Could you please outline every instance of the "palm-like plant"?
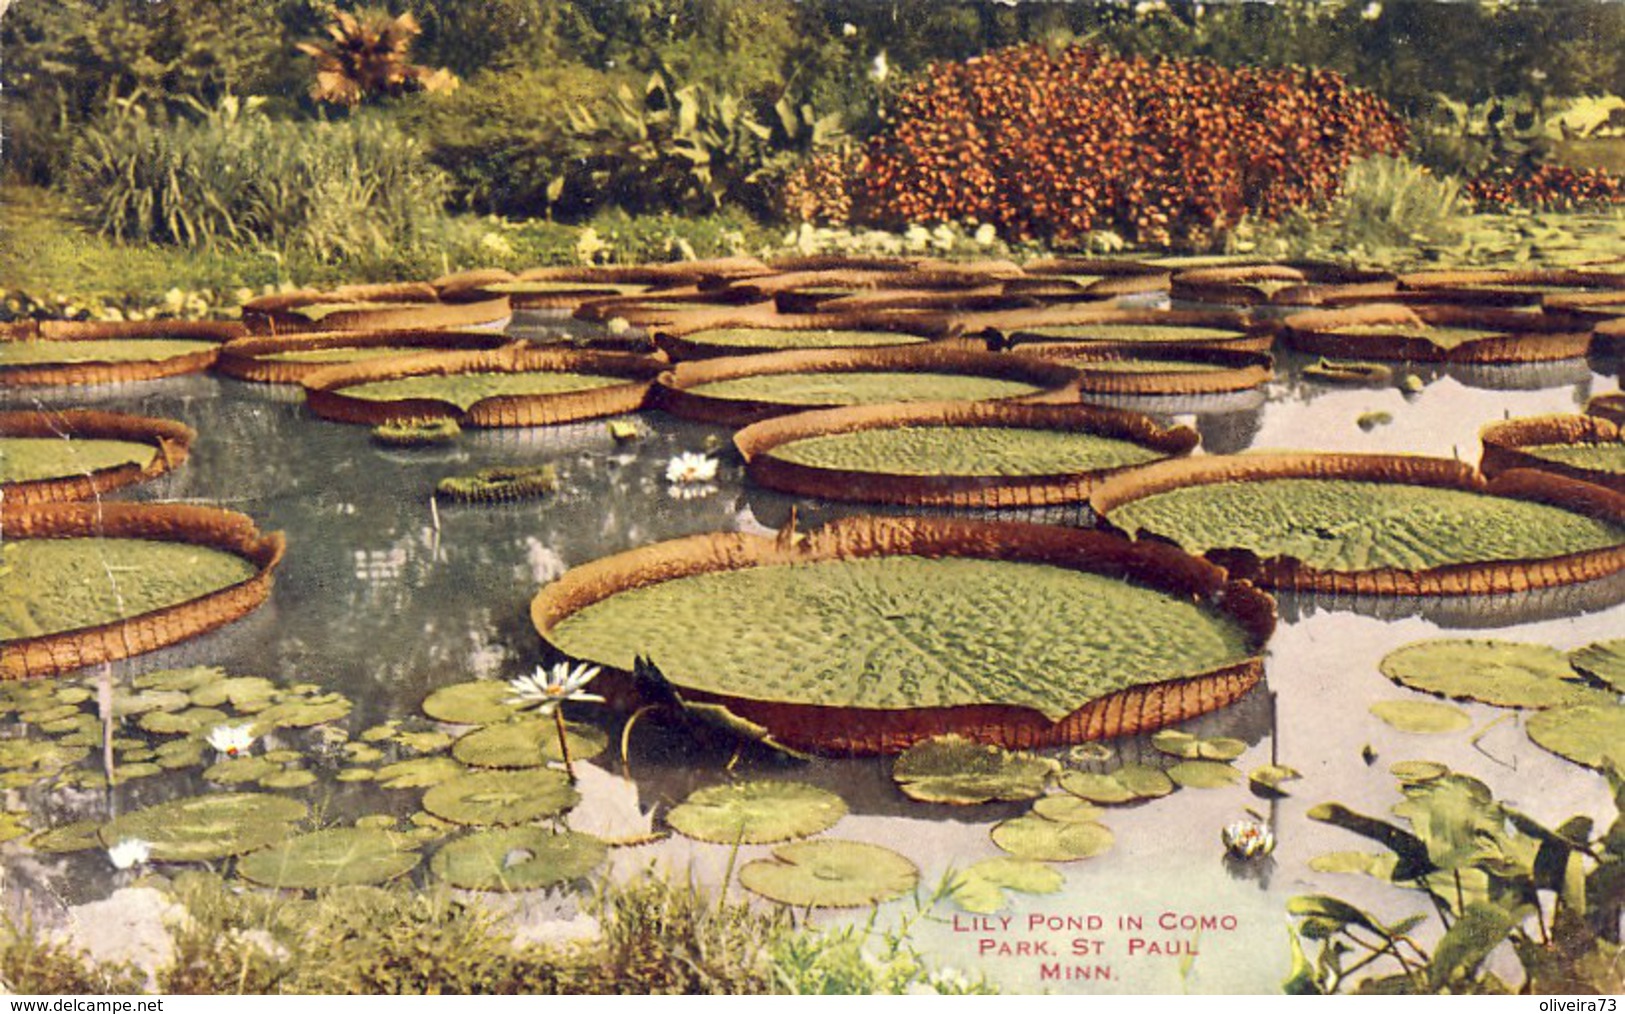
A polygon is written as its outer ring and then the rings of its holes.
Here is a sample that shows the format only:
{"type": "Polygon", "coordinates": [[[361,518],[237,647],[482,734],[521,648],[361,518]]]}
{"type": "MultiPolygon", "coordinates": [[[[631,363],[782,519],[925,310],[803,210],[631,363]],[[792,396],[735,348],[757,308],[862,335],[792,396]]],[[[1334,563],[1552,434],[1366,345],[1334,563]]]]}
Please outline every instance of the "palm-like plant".
{"type": "Polygon", "coordinates": [[[412,40],[421,33],[421,27],[410,11],[394,17],[382,8],[364,8],[355,12],[337,11],[326,30],[332,41],[300,43],[297,48],[315,59],[317,74],[310,95],[319,101],[353,107],[368,99],[379,96],[396,96],[412,90],[441,91],[457,87],[458,79],[449,70],[429,68],[409,63],[408,55],[412,40]]]}

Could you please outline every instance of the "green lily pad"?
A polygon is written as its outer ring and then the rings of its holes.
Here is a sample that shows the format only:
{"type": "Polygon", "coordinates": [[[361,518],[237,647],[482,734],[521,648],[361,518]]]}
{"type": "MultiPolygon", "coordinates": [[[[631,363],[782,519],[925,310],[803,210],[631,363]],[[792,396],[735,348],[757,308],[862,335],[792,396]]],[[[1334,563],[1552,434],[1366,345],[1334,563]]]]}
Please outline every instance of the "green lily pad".
{"type": "Polygon", "coordinates": [[[101,839],[106,846],[128,838],[145,840],[151,845],[153,859],[165,861],[202,861],[240,855],[289,838],[292,824],[304,818],[309,812],[304,804],[280,795],[252,793],[233,793],[191,797],[160,804],[119,816],[101,827],[101,839]]]}
{"type": "Polygon", "coordinates": [[[240,756],[222,760],[204,770],[204,779],[221,784],[243,784],[257,782],[264,778],[281,770],[280,766],[261,756],[240,756]]]}
{"type": "Polygon", "coordinates": [[[1138,799],[1159,798],[1171,793],[1175,786],[1168,774],[1161,769],[1145,764],[1129,763],[1111,773],[1111,777],[1121,784],[1138,799]]]}
{"type": "Polygon", "coordinates": [[[1056,761],[1024,753],[1014,753],[993,745],[979,743],[963,736],[951,735],[926,740],[910,748],[899,757],[893,768],[893,776],[903,793],[916,800],[961,805],[972,805],[995,800],[1016,800],[1033,799],[1042,795],[1049,780],[1061,768],[1056,761]]]}
{"type": "Polygon", "coordinates": [[[1569,654],[1569,660],[1573,668],[1586,675],[1605,684],[1617,693],[1625,694],[1625,638],[1590,644],[1569,654]]]}
{"type": "Polygon", "coordinates": [[[801,783],[771,780],[723,784],[697,790],[667,815],[667,822],[680,833],[696,840],[725,844],[762,844],[783,841],[815,835],[832,827],[848,812],[844,801],[831,792],[801,783]]]}
{"type": "Polygon", "coordinates": [[[1195,789],[1220,788],[1240,782],[1243,776],[1239,770],[1229,764],[1205,760],[1188,760],[1175,765],[1165,773],[1176,784],[1182,787],[1195,789]]]}
{"type": "Polygon", "coordinates": [[[409,839],[380,830],[357,828],[330,828],[298,836],[242,857],[237,864],[237,872],[246,879],[268,887],[312,890],[351,885],[377,885],[396,879],[416,867],[421,859],[409,839]]]}
{"type": "Polygon", "coordinates": [[[505,721],[513,717],[521,708],[512,702],[516,699],[515,691],[507,682],[496,680],[480,680],[442,687],[429,694],[423,702],[422,709],[430,718],[453,724],[485,725],[505,721]]]}
{"type": "Polygon", "coordinates": [[[404,748],[412,752],[422,754],[436,753],[449,747],[455,739],[450,734],[436,730],[422,731],[400,732],[394,738],[404,748]]]}
{"type": "Polygon", "coordinates": [[[1450,769],[1445,765],[1430,761],[1400,761],[1390,766],[1390,773],[1403,782],[1416,783],[1434,780],[1448,774],[1450,769]]]}
{"type": "Polygon", "coordinates": [[[238,676],[223,679],[202,685],[192,691],[190,697],[192,703],[196,706],[217,708],[228,704],[238,712],[258,711],[268,706],[276,691],[276,685],[264,677],[248,676],[238,676]]]}
{"type": "Polygon", "coordinates": [[[1301,779],[1303,775],[1295,769],[1288,766],[1271,764],[1256,768],[1248,774],[1249,783],[1259,794],[1276,797],[1284,796],[1288,794],[1281,786],[1284,782],[1301,779]]]}
{"type": "Polygon", "coordinates": [[[1084,764],[1110,761],[1115,755],[1115,751],[1109,745],[1095,741],[1078,744],[1068,749],[1067,756],[1070,761],[1077,764],[1084,764]]]}
{"type": "Polygon", "coordinates": [[[515,825],[557,815],[574,806],[580,797],[564,773],[548,769],[527,769],[514,771],[489,770],[460,775],[442,782],[429,789],[423,797],[423,809],[446,820],[465,825],[515,825]]]}
{"type": "Polygon", "coordinates": [[[468,768],[449,757],[437,755],[406,760],[383,766],[376,771],[376,779],[384,788],[397,789],[424,788],[437,785],[466,773],[468,768]]]}
{"type": "Polygon", "coordinates": [[[113,702],[113,712],[116,717],[125,718],[144,714],[152,711],[175,712],[185,709],[191,702],[190,696],[184,691],[157,689],[134,691],[119,688],[114,691],[113,702]]]}
{"type": "Polygon", "coordinates": [[[1625,538],[1625,527],[1575,510],[1484,493],[1404,483],[1302,478],[1272,478],[1206,483],[1168,490],[1123,503],[1110,510],[1110,523],[1127,533],[1142,531],[1170,539],[1190,553],[1205,554],[1212,550],[1245,550],[1265,560],[1291,558],[1317,571],[1358,573],[1387,568],[1416,571],[1466,564],[1516,560],[1541,560],[1615,547],[1625,538]]]}
{"type": "Polygon", "coordinates": [[[28,813],[17,811],[5,811],[0,813],[0,843],[10,841],[27,836],[31,831],[27,823],[28,813]]]}
{"type": "Polygon", "coordinates": [[[887,848],[865,843],[824,839],[777,846],[772,860],[756,860],[745,865],[739,872],[740,883],[756,894],[797,908],[816,907],[856,907],[876,904],[912,892],[918,881],[918,870],[910,860],[887,848]]]}
{"type": "Polygon", "coordinates": [[[595,870],[606,858],[608,848],[600,839],[576,832],[551,832],[533,826],[481,831],[444,845],[434,856],[430,866],[435,875],[455,887],[470,890],[511,892],[537,889],[578,880],[595,870]]]}
{"type": "Polygon", "coordinates": [[[1017,857],[1031,860],[1066,862],[1090,858],[1107,852],[1114,844],[1114,836],[1106,826],[1092,822],[1075,822],[1061,823],[1034,816],[1023,816],[995,825],[991,833],[992,839],[997,846],[1017,857]]]}
{"type": "Polygon", "coordinates": [[[1082,798],[1069,794],[1044,796],[1034,802],[1031,811],[1036,816],[1060,823],[1079,823],[1096,821],[1105,813],[1100,807],[1082,798]]]}
{"type": "Polygon", "coordinates": [[[226,674],[221,668],[209,666],[198,666],[185,668],[154,671],[133,677],[132,684],[136,689],[178,692],[189,692],[207,684],[226,679],[226,674]]]}
{"type": "Polygon", "coordinates": [[[43,773],[57,770],[76,764],[91,753],[86,747],[67,746],[42,740],[18,739],[2,739],[0,743],[0,770],[18,770],[29,769],[43,773]]]}
{"type": "Polygon", "coordinates": [[[136,724],[146,732],[162,735],[193,735],[230,722],[230,716],[220,710],[211,708],[200,708],[194,706],[178,712],[151,711],[141,715],[136,724]]]}
{"type": "Polygon", "coordinates": [[[264,788],[275,790],[293,790],[309,786],[317,781],[317,776],[307,769],[295,768],[279,771],[266,776],[259,780],[259,785],[264,788]]]}
{"type": "Polygon", "coordinates": [[[1042,862],[1011,857],[998,857],[973,864],[955,877],[949,895],[962,908],[972,913],[989,914],[1004,908],[1007,902],[1003,892],[1008,890],[1032,894],[1054,894],[1062,888],[1065,878],[1059,871],[1042,862]]]}
{"type": "Polygon", "coordinates": [[[1543,708],[1602,701],[1604,694],[1581,683],[1564,653],[1543,645],[1491,640],[1445,639],[1411,643],[1387,655],[1380,664],[1381,671],[1392,680],[1411,689],[1455,699],[1468,699],[1502,707],[1543,708]]]}
{"type": "Polygon", "coordinates": [[[1049,476],[1101,472],[1162,459],[1168,455],[1131,440],[1081,432],[1036,428],[977,426],[962,423],[954,425],[880,427],[806,437],[781,444],[767,452],[769,457],[809,468],[850,472],[931,476],[1049,476]]]}
{"type": "Polygon", "coordinates": [[[399,823],[397,818],[388,814],[370,814],[356,818],[355,827],[378,830],[393,830],[399,823]]]}
{"type": "MultiPolygon", "coordinates": [[[[551,718],[523,718],[486,726],[466,734],[455,741],[451,753],[456,760],[473,767],[496,768],[521,768],[540,767],[551,761],[562,761],[555,721],[551,718]]],[[[608,746],[607,734],[594,726],[566,722],[566,736],[572,760],[587,760],[600,754],[608,746]]]]}
{"type": "Polygon", "coordinates": [[[159,744],[155,750],[156,763],[167,770],[178,770],[198,765],[203,762],[206,745],[200,740],[195,739],[169,740],[159,744]]]}
{"type": "Polygon", "coordinates": [[[1165,729],[1152,735],[1152,746],[1161,752],[1184,759],[1232,760],[1241,756],[1248,747],[1244,741],[1226,737],[1202,738],[1179,730],[1165,729]]]}
{"type": "MultiPolygon", "coordinates": [[[[71,715],[50,721],[39,723],[39,731],[48,735],[59,736],[83,732],[100,732],[101,722],[94,716],[75,709],[71,715]]],[[[100,743],[99,734],[95,742],[100,743]]]]}
{"type": "Polygon", "coordinates": [[[163,769],[155,764],[147,762],[137,762],[120,765],[115,770],[112,782],[117,785],[163,773],[163,769]]]}
{"type": "Polygon", "coordinates": [[[1470,727],[1471,719],[1464,711],[1451,705],[1426,701],[1400,700],[1386,700],[1372,703],[1369,707],[1371,713],[1389,725],[1403,732],[1418,734],[1429,734],[1455,732],[1470,727]]]}
{"type": "Polygon", "coordinates": [[[1610,704],[1590,704],[1550,709],[1529,717],[1525,731],[1534,742],[1549,751],[1583,766],[1605,770],[1611,767],[1625,774],[1625,706],[1610,704]]]}
{"type": "Polygon", "coordinates": [[[254,714],[254,728],[257,735],[262,735],[276,728],[306,728],[339,720],[347,716],[352,709],[352,702],[341,694],[330,693],[311,697],[285,697],[254,714]]]}
{"type": "Polygon", "coordinates": [[[35,835],[27,844],[33,851],[44,854],[62,854],[104,848],[100,833],[101,821],[82,820],[52,828],[35,835]]]}
{"type": "Polygon", "coordinates": [[[42,725],[81,715],[81,710],[77,706],[49,702],[44,707],[19,713],[18,720],[26,724],[42,725]]]}
{"type": "Polygon", "coordinates": [[[1139,797],[1111,775],[1076,771],[1071,771],[1062,775],[1059,784],[1064,790],[1089,802],[1105,805],[1121,804],[1135,801],[1139,797]]]}
{"type": "Polygon", "coordinates": [[[347,783],[370,782],[377,780],[377,771],[371,768],[360,767],[340,769],[334,776],[337,781],[347,783]]]}
{"type": "Polygon", "coordinates": [[[358,738],[362,741],[368,743],[376,743],[391,740],[399,733],[399,722],[392,721],[370,727],[362,732],[358,738]]]}

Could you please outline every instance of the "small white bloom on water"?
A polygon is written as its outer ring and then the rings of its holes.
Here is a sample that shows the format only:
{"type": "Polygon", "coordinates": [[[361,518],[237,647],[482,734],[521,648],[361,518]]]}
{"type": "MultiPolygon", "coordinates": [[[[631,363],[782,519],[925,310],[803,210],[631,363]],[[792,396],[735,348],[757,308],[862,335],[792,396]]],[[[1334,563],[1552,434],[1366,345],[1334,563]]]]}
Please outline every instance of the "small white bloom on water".
{"type": "Polygon", "coordinates": [[[150,856],[150,843],[139,839],[122,839],[107,850],[109,859],[116,869],[125,870],[147,862],[150,856]]]}
{"type": "Polygon", "coordinates": [[[877,82],[884,82],[889,75],[889,62],[885,50],[881,50],[873,59],[870,72],[871,78],[877,82]]]}
{"type": "Polygon", "coordinates": [[[850,22],[845,22],[842,26],[842,32],[843,36],[848,37],[854,36],[858,33],[858,29],[856,25],[850,22]]]}
{"type": "Polygon", "coordinates": [[[600,674],[600,667],[581,664],[573,666],[567,662],[560,662],[548,669],[538,666],[532,675],[515,678],[509,683],[518,696],[510,702],[527,706],[538,705],[540,713],[550,715],[564,701],[593,702],[604,702],[604,697],[584,692],[584,687],[600,674]]]}
{"type": "Polygon", "coordinates": [[[208,736],[208,744],[217,751],[230,757],[235,757],[248,751],[255,740],[252,724],[232,725],[224,725],[215,727],[208,736]]]}
{"type": "Polygon", "coordinates": [[[1383,5],[1379,2],[1370,2],[1361,10],[1361,16],[1364,20],[1371,21],[1377,20],[1381,16],[1383,9],[1383,5]]]}
{"type": "Polygon", "coordinates": [[[1251,821],[1238,821],[1224,828],[1221,834],[1221,839],[1230,856],[1240,859],[1249,860],[1269,855],[1275,847],[1274,835],[1264,825],[1251,821]]]}
{"type": "Polygon", "coordinates": [[[718,463],[716,459],[701,453],[683,452],[670,460],[666,470],[666,478],[669,483],[681,485],[699,485],[711,482],[717,474],[718,463]]]}

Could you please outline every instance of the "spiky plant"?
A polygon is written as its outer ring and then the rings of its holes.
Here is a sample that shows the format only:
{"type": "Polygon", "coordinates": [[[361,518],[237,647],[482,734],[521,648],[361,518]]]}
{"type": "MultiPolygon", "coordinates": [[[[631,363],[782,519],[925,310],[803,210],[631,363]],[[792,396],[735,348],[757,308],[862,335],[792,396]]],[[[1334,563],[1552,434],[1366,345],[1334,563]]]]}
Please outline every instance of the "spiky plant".
{"type": "Polygon", "coordinates": [[[396,96],[413,90],[443,91],[455,88],[459,81],[449,70],[428,68],[410,63],[408,57],[412,40],[421,33],[421,26],[409,11],[394,17],[382,8],[363,8],[354,12],[336,11],[326,30],[332,41],[300,43],[297,48],[316,60],[316,79],[310,94],[319,101],[353,107],[373,97],[396,96]]]}

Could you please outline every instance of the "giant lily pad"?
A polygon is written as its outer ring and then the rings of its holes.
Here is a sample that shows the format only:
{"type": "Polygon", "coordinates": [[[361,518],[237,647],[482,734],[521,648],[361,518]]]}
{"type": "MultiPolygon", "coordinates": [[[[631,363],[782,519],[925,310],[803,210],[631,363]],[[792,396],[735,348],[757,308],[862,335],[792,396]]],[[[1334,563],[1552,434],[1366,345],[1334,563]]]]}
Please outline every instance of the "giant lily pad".
{"type": "Polygon", "coordinates": [[[164,803],[119,816],[101,827],[102,842],[108,846],[125,839],[139,839],[150,843],[153,858],[165,861],[196,861],[217,859],[247,853],[290,837],[292,824],[304,818],[308,811],[304,804],[282,796],[252,793],[235,793],[191,797],[164,803]]]}
{"type": "MultiPolygon", "coordinates": [[[[452,745],[452,756],[460,762],[475,767],[500,768],[522,768],[539,767],[549,762],[562,760],[555,721],[549,718],[519,720],[485,726],[461,737],[452,745]]],[[[607,747],[607,737],[602,731],[590,725],[566,723],[566,736],[571,758],[575,760],[586,760],[601,753],[607,747]]]]}
{"type": "Polygon", "coordinates": [[[1444,487],[1346,479],[1264,478],[1209,482],[1172,489],[1121,502],[1106,511],[1112,524],[1127,532],[1144,531],[1173,540],[1188,551],[1245,550],[1262,559],[1290,559],[1316,571],[1349,572],[1389,569],[1414,572],[1466,564],[1547,559],[1616,547],[1625,541],[1625,527],[1551,504],[1444,487]]]}
{"type": "Polygon", "coordinates": [[[863,348],[916,344],[926,341],[923,337],[899,332],[828,329],[797,330],[758,328],[721,328],[690,333],[681,337],[682,344],[702,346],[719,350],[762,352],[802,349],[863,348]]]}
{"type": "Polygon", "coordinates": [[[1093,573],[1035,564],[978,559],[898,557],[748,568],[700,574],[625,591],[581,610],[554,627],[549,638],[570,654],[630,670],[637,654],[649,653],[664,674],[685,687],[712,692],[828,706],[891,709],[941,707],[996,702],[1029,707],[1056,721],[1085,703],[1123,688],[1232,665],[1248,657],[1247,635],[1237,624],[1196,603],[1093,573]]]}
{"type": "Polygon", "coordinates": [[[763,844],[811,836],[834,826],[847,812],[845,803],[835,794],[806,784],[774,780],[761,780],[720,785],[698,790],[668,814],[667,821],[677,831],[696,840],[728,844],[763,844]]]}
{"type": "Polygon", "coordinates": [[[301,835],[242,857],[237,864],[238,873],[246,879],[269,887],[310,890],[352,885],[374,885],[396,879],[415,868],[421,859],[410,839],[381,830],[357,828],[332,828],[301,835]]]}
{"type": "Polygon", "coordinates": [[[1014,753],[960,736],[948,736],[928,740],[914,746],[900,756],[893,769],[893,776],[906,796],[920,801],[970,805],[991,801],[1032,799],[1042,795],[1049,778],[1059,770],[1058,762],[1024,753],[1014,753]]]}
{"type": "Polygon", "coordinates": [[[0,484],[19,483],[86,475],[130,465],[142,467],[153,461],[158,452],[155,445],[125,440],[86,438],[0,436],[0,484]]]}
{"type": "Polygon", "coordinates": [[[970,912],[988,914],[1001,910],[1007,902],[1004,894],[1006,890],[1032,894],[1054,894],[1064,885],[1064,876],[1057,870],[1042,862],[1011,857],[998,857],[976,863],[960,872],[953,881],[950,896],[959,906],[970,912]]]}
{"type": "Polygon", "coordinates": [[[1530,717],[1526,727],[1527,734],[1540,746],[1571,761],[1588,767],[1625,772],[1625,707],[1611,703],[1599,703],[1548,709],[1530,717]]]}
{"type": "Polygon", "coordinates": [[[7,563],[14,569],[0,585],[0,642],[32,638],[111,623],[195,599],[251,579],[259,571],[253,563],[236,554],[202,545],[128,538],[35,538],[19,540],[8,546],[7,563]]]}
{"type": "Polygon", "coordinates": [[[446,780],[429,789],[423,797],[424,810],[451,822],[468,825],[515,825],[557,815],[574,806],[580,798],[564,773],[548,769],[540,770],[529,769],[516,771],[478,771],[446,780]]]}
{"type": "Polygon", "coordinates": [[[1074,861],[1093,857],[1108,851],[1114,843],[1114,835],[1105,825],[1092,822],[1056,822],[1037,816],[1028,815],[996,824],[991,833],[994,843],[1014,856],[1025,859],[1058,862],[1074,861]]]}
{"type": "Polygon", "coordinates": [[[1371,703],[1370,712],[1389,725],[1403,732],[1422,734],[1455,732],[1468,727],[1472,724],[1470,717],[1460,709],[1450,705],[1435,702],[1407,700],[1388,700],[1371,703]]]}
{"type": "Polygon", "coordinates": [[[347,386],[342,389],[344,396],[372,401],[397,401],[411,399],[428,399],[450,403],[464,410],[483,400],[504,396],[565,394],[627,383],[626,378],[564,372],[539,372],[434,374],[403,377],[347,386]]]}
{"type": "Polygon", "coordinates": [[[1503,707],[1540,708],[1603,701],[1605,696],[1583,684],[1563,653],[1543,645],[1502,641],[1445,639],[1410,643],[1387,655],[1379,665],[1383,673],[1401,685],[1445,697],[1473,700],[1503,707]]]}
{"type": "Polygon", "coordinates": [[[772,457],[811,468],[904,475],[995,476],[1035,476],[1089,473],[1141,464],[1167,456],[1136,441],[1085,432],[1010,426],[934,425],[874,428],[812,436],[778,445],[769,452],[772,457]]]}
{"type": "Polygon", "coordinates": [[[875,371],[867,372],[797,373],[766,373],[699,384],[689,389],[691,394],[705,398],[734,401],[739,400],[793,406],[863,405],[902,402],[974,401],[1023,397],[1039,393],[1043,389],[1033,384],[991,376],[923,372],[875,371]]]}
{"type": "Polygon", "coordinates": [[[1568,658],[1574,669],[1603,683],[1617,693],[1625,694],[1625,638],[1591,644],[1572,652],[1568,658]]]}
{"type": "Polygon", "coordinates": [[[569,882],[585,876],[602,863],[607,853],[606,845],[594,836],[573,832],[551,832],[531,826],[477,832],[447,844],[432,858],[431,867],[436,876],[456,887],[473,890],[509,892],[531,890],[569,882]]]}
{"type": "Polygon", "coordinates": [[[910,860],[884,847],[864,843],[826,839],[777,846],[772,860],[756,860],[745,865],[739,872],[739,880],[746,888],[769,899],[797,907],[855,907],[876,904],[908,893],[918,882],[918,870],[910,860]]]}

